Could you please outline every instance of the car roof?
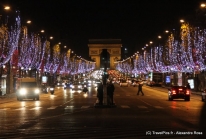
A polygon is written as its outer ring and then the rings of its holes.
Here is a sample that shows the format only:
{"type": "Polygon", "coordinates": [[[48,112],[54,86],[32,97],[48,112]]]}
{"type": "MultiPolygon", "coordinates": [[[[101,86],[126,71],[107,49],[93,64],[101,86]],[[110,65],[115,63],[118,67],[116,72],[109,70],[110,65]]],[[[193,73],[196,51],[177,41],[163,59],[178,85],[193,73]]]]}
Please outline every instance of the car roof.
{"type": "Polygon", "coordinates": [[[184,86],[171,86],[171,88],[187,88],[184,86]]]}

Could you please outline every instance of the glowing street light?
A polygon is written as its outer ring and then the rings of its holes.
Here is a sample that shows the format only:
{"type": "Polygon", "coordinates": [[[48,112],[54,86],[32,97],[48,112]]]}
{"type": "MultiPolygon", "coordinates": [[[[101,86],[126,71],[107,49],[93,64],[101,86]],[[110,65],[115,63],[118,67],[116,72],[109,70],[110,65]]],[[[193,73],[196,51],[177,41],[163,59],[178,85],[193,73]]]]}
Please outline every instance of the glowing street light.
{"type": "Polygon", "coordinates": [[[182,19],[179,21],[182,23],[186,22],[182,19]]]}
{"type": "Polygon", "coordinates": [[[4,9],[6,10],[10,10],[10,7],[9,6],[5,6],[4,9]]]}
{"type": "Polygon", "coordinates": [[[30,24],[31,22],[31,20],[29,20],[25,23],[30,24]]]}
{"type": "Polygon", "coordinates": [[[206,4],[205,3],[201,3],[203,4],[200,4],[201,9],[202,8],[206,8],[206,4]]]}

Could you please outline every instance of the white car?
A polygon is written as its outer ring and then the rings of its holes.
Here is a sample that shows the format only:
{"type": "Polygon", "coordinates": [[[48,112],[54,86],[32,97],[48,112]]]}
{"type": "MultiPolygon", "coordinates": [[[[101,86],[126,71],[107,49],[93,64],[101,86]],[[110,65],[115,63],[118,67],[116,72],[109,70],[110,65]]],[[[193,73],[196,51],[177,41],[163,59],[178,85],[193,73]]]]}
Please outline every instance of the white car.
{"type": "Polygon", "coordinates": [[[125,80],[124,80],[120,82],[120,86],[123,87],[124,86],[128,87],[128,82],[125,80]]]}

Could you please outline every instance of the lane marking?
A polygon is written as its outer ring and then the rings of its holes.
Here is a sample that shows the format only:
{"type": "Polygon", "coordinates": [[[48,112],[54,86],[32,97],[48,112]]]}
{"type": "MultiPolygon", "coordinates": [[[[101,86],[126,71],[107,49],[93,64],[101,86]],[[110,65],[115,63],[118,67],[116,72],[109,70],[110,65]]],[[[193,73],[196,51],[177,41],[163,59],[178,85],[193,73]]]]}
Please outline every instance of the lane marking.
{"type": "Polygon", "coordinates": [[[160,109],[165,109],[163,107],[159,106],[154,106],[155,108],[160,109]]]}
{"type": "Polygon", "coordinates": [[[46,109],[55,109],[59,106],[52,106],[48,108],[46,109]]]}
{"type": "Polygon", "coordinates": [[[149,107],[143,106],[136,106],[139,108],[143,109],[147,109],[149,107]]]}
{"type": "Polygon", "coordinates": [[[89,106],[82,106],[81,108],[83,109],[91,107],[89,106]]]}
{"type": "Polygon", "coordinates": [[[73,109],[74,106],[67,106],[63,109],[73,109]]]}
{"type": "Polygon", "coordinates": [[[121,108],[131,108],[129,106],[125,105],[121,105],[121,108]]]}
{"type": "Polygon", "coordinates": [[[37,107],[33,108],[28,110],[38,110],[42,108],[43,107],[37,107]]]}
{"type": "Polygon", "coordinates": [[[17,110],[25,110],[27,108],[25,107],[21,107],[23,108],[14,109],[17,110]]]}

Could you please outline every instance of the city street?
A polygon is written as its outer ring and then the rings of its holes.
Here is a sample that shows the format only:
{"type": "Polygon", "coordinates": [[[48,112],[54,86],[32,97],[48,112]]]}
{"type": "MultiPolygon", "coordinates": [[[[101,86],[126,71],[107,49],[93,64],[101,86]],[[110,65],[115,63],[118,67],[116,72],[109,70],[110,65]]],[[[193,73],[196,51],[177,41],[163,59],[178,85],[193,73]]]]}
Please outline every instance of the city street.
{"type": "Polygon", "coordinates": [[[171,101],[168,101],[167,89],[159,87],[151,87],[144,85],[143,88],[144,96],[136,95],[138,88],[130,86],[128,87],[119,87],[119,85],[115,84],[115,91],[114,95],[115,107],[94,107],[97,99],[96,96],[96,87],[89,88],[89,91],[87,95],[76,92],[72,93],[69,89],[65,90],[56,87],[54,95],[48,94],[41,94],[39,101],[28,100],[22,101],[17,101],[14,94],[11,98],[0,98],[0,138],[76,138],[134,138],[173,138],[171,137],[180,138],[204,138],[206,133],[205,126],[205,122],[204,118],[206,109],[205,102],[202,102],[200,94],[191,94],[191,101],[184,101],[183,99],[179,99],[171,101]]]}

